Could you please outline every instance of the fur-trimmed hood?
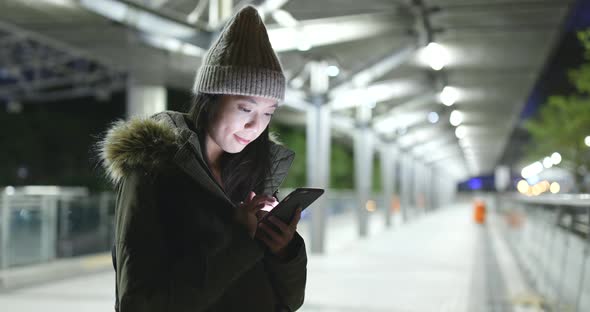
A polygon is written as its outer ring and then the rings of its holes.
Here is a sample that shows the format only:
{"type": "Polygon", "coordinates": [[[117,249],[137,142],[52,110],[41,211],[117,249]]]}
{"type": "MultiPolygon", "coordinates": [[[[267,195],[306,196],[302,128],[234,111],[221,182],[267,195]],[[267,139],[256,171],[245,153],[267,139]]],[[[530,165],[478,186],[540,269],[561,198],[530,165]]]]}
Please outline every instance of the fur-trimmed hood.
{"type": "MultiPolygon", "coordinates": [[[[192,151],[196,151],[195,156],[203,164],[201,149],[196,133],[187,124],[191,122],[187,114],[171,111],[166,111],[154,115],[148,118],[133,118],[128,121],[118,121],[112,124],[104,137],[97,145],[100,159],[108,177],[115,184],[134,170],[140,169],[147,171],[152,171],[164,166],[180,161],[176,154],[186,145],[190,145],[192,151]]],[[[273,194],[283,181],[294,158],[294,152],[275,142],[271,145],[272,173],[265,182],[265,190],[273,194]]]]}

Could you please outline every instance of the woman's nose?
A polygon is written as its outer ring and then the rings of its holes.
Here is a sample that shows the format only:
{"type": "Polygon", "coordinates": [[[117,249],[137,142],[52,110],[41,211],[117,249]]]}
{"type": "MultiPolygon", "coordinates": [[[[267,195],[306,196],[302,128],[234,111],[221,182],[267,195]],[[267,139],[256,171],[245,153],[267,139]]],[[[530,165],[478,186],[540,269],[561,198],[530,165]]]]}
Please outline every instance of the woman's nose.
{"type": "Polygon", "coordinates": [[[252,129],[256,130],[259,124],[258,117],[256,116],[254,116],[246,123],[245,128],[248,129],[252,129]]]}

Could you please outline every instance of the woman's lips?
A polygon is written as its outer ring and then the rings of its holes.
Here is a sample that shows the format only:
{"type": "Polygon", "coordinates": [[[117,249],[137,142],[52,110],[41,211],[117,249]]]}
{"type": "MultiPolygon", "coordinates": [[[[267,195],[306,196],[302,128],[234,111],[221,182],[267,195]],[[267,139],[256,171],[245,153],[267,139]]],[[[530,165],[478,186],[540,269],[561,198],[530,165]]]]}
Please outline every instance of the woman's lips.
{"type": "Polygon", "coordinates": [[[246,145],[250,143],[252,141],[244,139],[240,137],[239,136],[234,134],[235,137],[238,142],[244,145],[246,145]]]}

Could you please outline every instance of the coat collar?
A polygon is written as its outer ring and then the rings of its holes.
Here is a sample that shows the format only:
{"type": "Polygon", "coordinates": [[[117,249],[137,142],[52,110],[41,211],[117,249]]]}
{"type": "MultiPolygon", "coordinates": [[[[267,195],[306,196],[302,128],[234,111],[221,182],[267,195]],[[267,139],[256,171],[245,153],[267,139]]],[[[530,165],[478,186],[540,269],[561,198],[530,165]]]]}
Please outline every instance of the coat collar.
{"type": "MultiPolygon", "coordinates": [[[[203,157],[200,141],[196,132],[189,126],[190,120],[187,114],[171,111],[166,111],[147,118],[133,118],[128,121],[119,121],[114,123],[98,146],[101,159],[111,181],[116,184],[133,170],[141,169],[148,171],[154,171],[169,164],[174,164],[206,189],[228,202],[233,204],[221,188],[210,175],[208,165],[203,157]]],[[[272,174],[264,180],[264,194],[274,194],[285,179],[294,158],[294,152],[277,143],[271,144],[272,174]]]]}

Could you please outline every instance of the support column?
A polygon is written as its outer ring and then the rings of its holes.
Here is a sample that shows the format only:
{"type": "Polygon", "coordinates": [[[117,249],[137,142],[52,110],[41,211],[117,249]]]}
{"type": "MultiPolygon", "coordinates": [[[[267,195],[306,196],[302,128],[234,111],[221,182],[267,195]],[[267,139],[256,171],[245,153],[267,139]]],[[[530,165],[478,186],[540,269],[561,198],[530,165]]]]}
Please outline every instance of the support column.
{"type": "Polygon", "coordinates": [[[128,82],[127,91],[127,118],[136,116],[141,117],[147,117],[153,114],[166,110],[167,105],[166,92],[166,88],[161,85],[152,85],[142,84],[130,78],[128,82]]]}
{"type": "Polygon", "coordinates": [[[362,103],[357,108],[357,125],[354,136],[354,155],[355,177],[355,184],[358,200],[358,207],[357,212],[360,237],[366,237],[368,233],[368,220],[369,214],[366,205],[371,196],[372,184],[373,160],[373,152],[372,135],[370,125],[371,114],[372,112],[371,103],[362,103]]]}
{"type": "Polygon", "coordinates": [[[413,176],[412,191],[412,198],[414,201],[414,206],[416,214],[421,214],[423,211],[423,203],[421,198],[423,189],[421,183],[423,169],[422,171],[422,164],[417,161],[414,163],[412,175],[413,176]]]}
{"type": "Polygon", "coordinates": [[[432,211],[433,208],[432,203],[432,182],[431,182],[433,177],[432,174],[432,168],[426,164],[425,165],[424,175],[423,182],[424,192],[425,210],[427,213],[432,211]]]}
{"type": "Polygon", "coordinates": [[[400,192],[401,202],[402,222],[407,222],[411,216],[412,210],[411,211],[412,201],[412,166],[413,166],[411,157],[408,155],[403,155],[402,158],[401,169],[402,173],[401,178],[401,187],[400,192]]]}
{"type": "MultiPolygon", "coordinates": [[[[7,192],[5,187],[4,190],[4,194],[0,195],[2,201],[0,207],[0,270],[8,268],[9,255],[10,227],[10,202],[11,196],[7,192]]],[[[2,282],[0,279],[0,286],[2,286],[2,282]]]]}
{"type": "Polygon", "coordinates": [[[327,192],[317,200],[308,211],[311,211],[311,249],[312,253],[324,253],[325,247],[326,212],[327,212],[330,171],[331,133],[330,132],[330,109],[326,102],[326,94],[329,84],[329,78],[326,72],[327,63],[321,61],[310,63],[311,101],[312,106],[307,109],[306,120],[307,173],[308,185],[312,187],[324,188],[327,192]]]}
{"type": "Polygon", "coordinates": [[[209,0],[209,26],[214,27],[212,28],[217,28],[232,15],[233,0],[209,0]]]}
{"type": "Polygon", "coordinates": [[[397,155],[397,151],[395,147],[387,144],[381,144],[383,145],[380,151],[382,185],[383,199],[385,211],[384,212],[386,229],[392,227],[392,211],[396,184],[395,186],[396,169],[395,162],[397,155]]]}

